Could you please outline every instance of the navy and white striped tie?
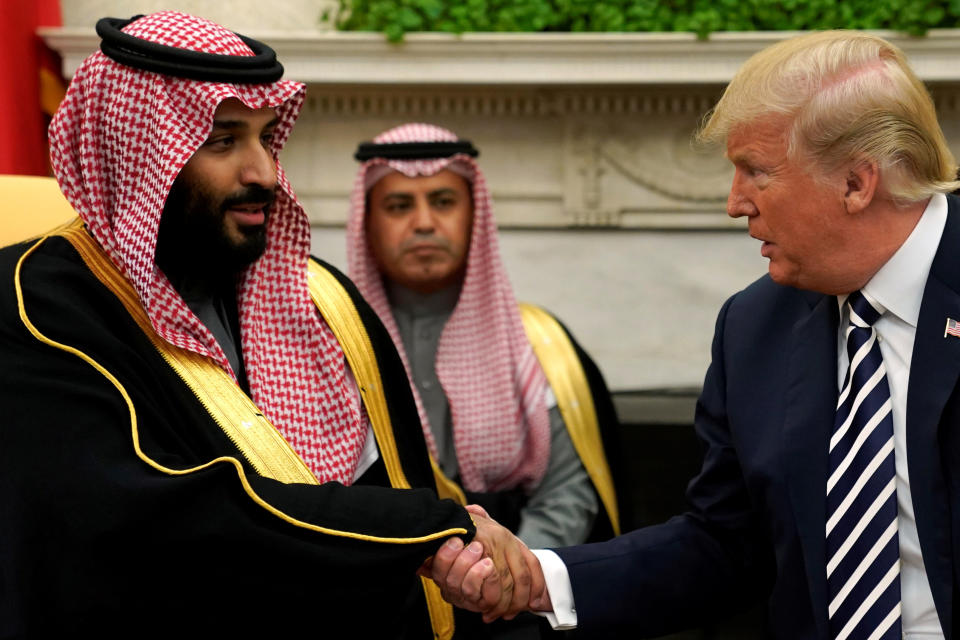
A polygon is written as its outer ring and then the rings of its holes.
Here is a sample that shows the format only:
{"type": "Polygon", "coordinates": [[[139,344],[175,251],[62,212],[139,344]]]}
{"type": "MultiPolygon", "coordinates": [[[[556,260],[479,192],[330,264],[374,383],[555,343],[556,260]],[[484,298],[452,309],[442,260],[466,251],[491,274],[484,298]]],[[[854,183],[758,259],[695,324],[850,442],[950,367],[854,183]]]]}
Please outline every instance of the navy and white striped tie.
{"type": "Polygon", "coordinates": [[[829,452],[830,474],[827,484],[826,548],[830,630],[833,640],[868,640],[901,638],[900,562],[898,545],[896,488],[892,408],[886,372],[873,324],[885,310],[858,291],[848,297],[850,320],[846,335],[849,368],[839,398],[829,452]]]}

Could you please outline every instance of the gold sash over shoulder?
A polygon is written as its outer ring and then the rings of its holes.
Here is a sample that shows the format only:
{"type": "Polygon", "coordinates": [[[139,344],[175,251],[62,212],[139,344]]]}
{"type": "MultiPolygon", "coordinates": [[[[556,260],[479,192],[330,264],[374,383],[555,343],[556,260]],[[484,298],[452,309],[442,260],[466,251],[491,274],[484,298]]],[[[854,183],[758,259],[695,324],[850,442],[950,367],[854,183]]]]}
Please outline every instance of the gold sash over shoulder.
{"type": "MultiPolygon", "coordinates": [[[[595,487],[609,518],[615,536],[620,534],[619,513],[613,481],[604,450],[592,395],[585,373],[571,341],[557,320],[543,309],[527,303],[518,303],[525,331],[554,395],[576,452],[595,487]]],[[[467,503],[464,492],[458,484],[444,475],[435,460],[431,457],[434,474],[440,495],[454,500],[461,504],[467,503]]]]}
{"type": "Polygon", "coordinates": [[[319,484],[307,466],[248,396],[238,386],[229,374],[207,357],[175,346],[162,339],[155,331],[132,285],[120,272],[98,244],[86,231],[79,220],[56,234],[65,237],[75,248],[93,274],[116,295],[125,308],[164,359],[185,383],[258,474],[286,483],[319,484]]]}
{"type": "Polygon", "coordinates": [[[614,485],[604,450],[592,395],[585,373],[571,341],[557,320],[543,309],[527,303],[519,303],[521,318],[528,338],[551,387],[575,449],[595,487],[611,521],[614,535],[620,535],[619,515],[614,485]]]}
{"type": "MultiPolygon", "coordinates": [[[[312,260],[309,265],[309,286],[311,297],[330,327],[341,346],[359,388],[385,464],[392,487],[409,488],[409,484],[403,472],[396,446],[379,370],[370,340],[358,313],[347,292],[332,274],[312,260]]],[[[421,578],[435,639],[447,640],[453,637],[454,623],[452,606],[443,600],[440,590],[432,580],[421,578]]],[[[438,482],[438,493],[445,497],[438,482]]]]}

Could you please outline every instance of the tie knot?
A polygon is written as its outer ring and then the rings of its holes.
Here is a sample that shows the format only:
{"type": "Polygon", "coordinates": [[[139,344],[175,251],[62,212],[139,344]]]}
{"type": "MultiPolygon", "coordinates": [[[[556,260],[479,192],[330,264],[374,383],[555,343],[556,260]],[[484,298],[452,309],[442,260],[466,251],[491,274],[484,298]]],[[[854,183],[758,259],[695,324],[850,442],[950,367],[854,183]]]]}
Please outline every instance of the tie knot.
{"type": "Polygon", "coordinates": [[[855,325],[863,327],[869,327],[873,325],[881,315],[885,312],[885,308],[876,301],[866,296],[862,291],[858,290],[849,295],[847,302],[850,308],[850,322],[855,325]]]}

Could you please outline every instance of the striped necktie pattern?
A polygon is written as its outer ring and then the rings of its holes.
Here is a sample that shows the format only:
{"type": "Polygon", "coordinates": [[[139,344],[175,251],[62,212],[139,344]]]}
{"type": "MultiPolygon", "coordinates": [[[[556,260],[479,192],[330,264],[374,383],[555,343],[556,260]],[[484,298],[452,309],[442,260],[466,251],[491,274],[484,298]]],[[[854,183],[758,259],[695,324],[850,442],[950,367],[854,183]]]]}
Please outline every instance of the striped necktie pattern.
{"type": "Polygon", "coordinates": [[[885,310],[858,290],[850,295],[847,302],[850,320],[846,332],[846,346],[850,364],[839,397],[829,452],[830,474],[827,483],[826,550],[830,632],[834,640],[872,640],[901,638],[900,564],[897,525],[896,483],[891,395],[874,324],[885,310]]]}

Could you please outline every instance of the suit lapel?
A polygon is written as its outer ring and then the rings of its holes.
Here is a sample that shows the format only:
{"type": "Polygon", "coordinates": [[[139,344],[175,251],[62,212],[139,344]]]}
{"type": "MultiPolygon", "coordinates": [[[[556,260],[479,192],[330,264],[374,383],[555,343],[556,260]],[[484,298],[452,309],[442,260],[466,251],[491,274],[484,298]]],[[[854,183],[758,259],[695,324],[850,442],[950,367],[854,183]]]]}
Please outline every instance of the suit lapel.
{"type": "Polygon", "coordinates": [[[812,311],[794,326],[790,358],[788,366],[784,430],[784,451],[788,452],[787,458],[788,488],[794,511],[810,590],[813,613],[822,638],[828,636],[825,546],[826,479],[828,472],[828,445],[838,393],[836,367],[836,353],[838,316],[836,298],[805,292],[812,311]]]}
{"type": "MultiPolygon", "coordinates": [[[[907,402],[907,454],[910,485],[917,527],[926,571],[945,636],[949,639],[952,631],[953,579],[951,508],[944,473],[944,463],[938,430],[943,409],[955,386],[960,372],[960,339],[943,335],[947,318],[960,319],[960,223],[955,199],[948,197],[949,207],[945,229],[925,287],[917,328],[911,364],[907,402]]],[[[944,424],[943,429],[954,429],[958,426],[944,424]]]]}

